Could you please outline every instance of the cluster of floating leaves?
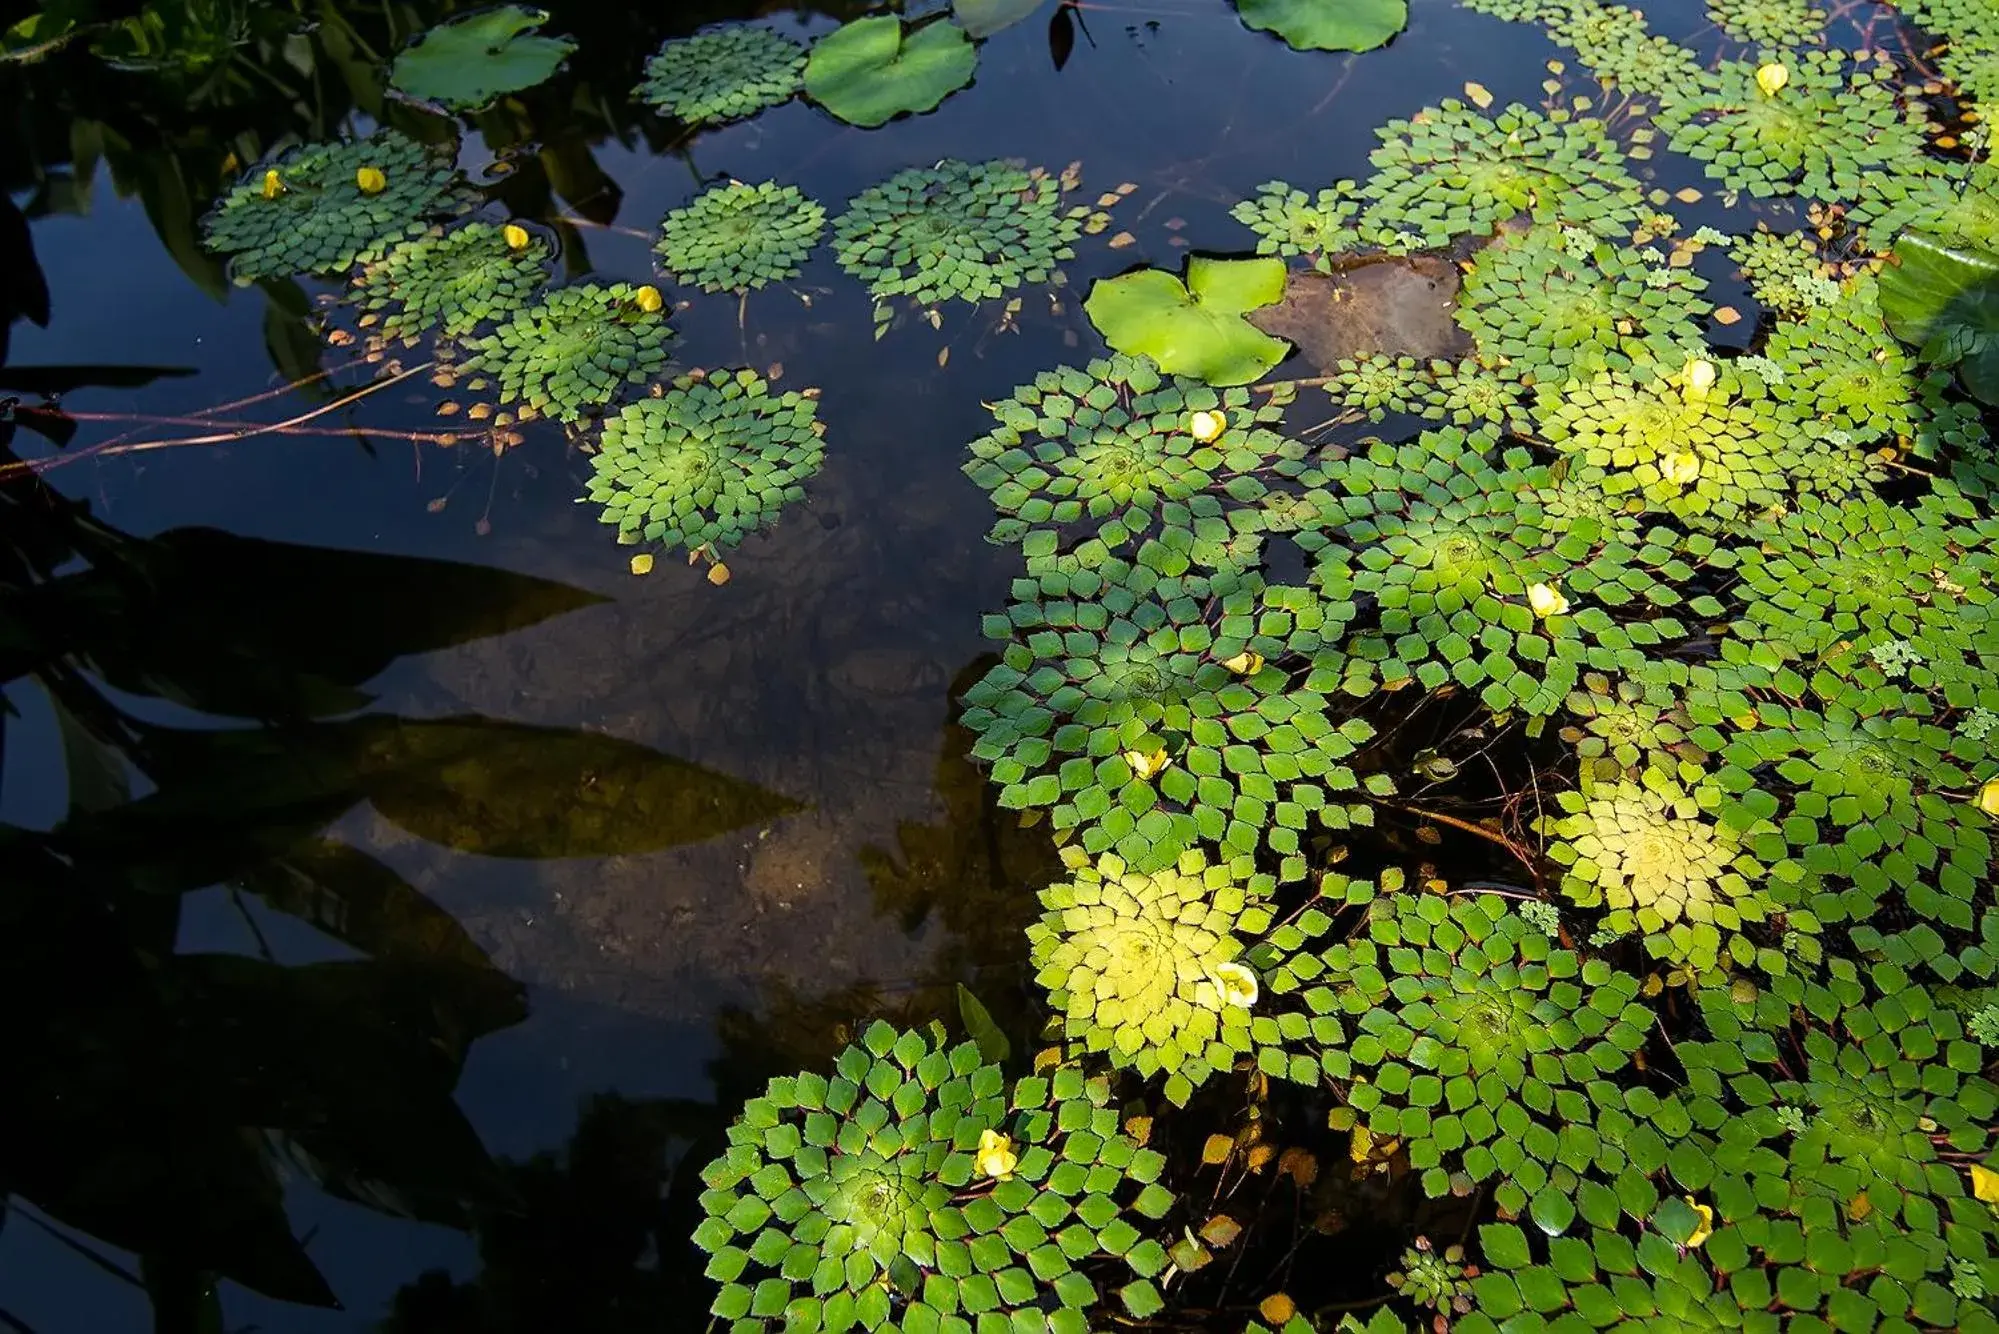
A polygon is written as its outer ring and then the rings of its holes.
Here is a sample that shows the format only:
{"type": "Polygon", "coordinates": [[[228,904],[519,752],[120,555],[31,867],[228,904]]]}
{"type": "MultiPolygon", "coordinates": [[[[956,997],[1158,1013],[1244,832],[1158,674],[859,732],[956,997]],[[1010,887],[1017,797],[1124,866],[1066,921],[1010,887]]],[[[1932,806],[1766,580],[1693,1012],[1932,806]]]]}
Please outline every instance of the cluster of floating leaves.
{"type": "Polygon", "coordinates": [[[747,369],[696,379],[684,376],[659,396],[639,399],[605,421],[599,450],[593,457],[588,499],[603,506],[602,521],[617,526],[622,543],[647,542],[691,552],[737,545],[745,536],[772,521],[785,504],[804,498],[803,483],[818,471],[823,461],[822,427],[816,418],[816,398],[800,392],[775,393],[764,378],[747,369]]]}
{"type": "Polygon", "coordinates": [[[1083,207],[1064,207],[1062,179],[999,160],[977,164],[948,159],[933,168],[909,168],[855,197],[834,224],[834,244],[841,268],[865,283],[877,301],[877,318],[885,322],[891,312],[885,302],[900,295],[927,306],[954,298],[974,303],[1006,295],[1024,285],[1050,282],[1085,231],[1100,231],[1108,218],[1083,207]]]}
{"type": "Polygon", "coordinates": [[[1642,194],[1601,122],[1543,113],[1515,104],[1490,115],[1453,98],[1412,118],[1387,122],[1376,131],[1383,142],[1369,157],[1376,170],[1359,188],[1366,206],[1358,225],[1363,240],[1393,248],[1436,247],[1468,235],[1484,235],[1502,221],[1536,210],[1559,214],[1567,224],[1615,233],[1629,231],[1640,211],[1642,194]]]}
{"type": "Polygon", "coordinates": [[[239,281],[303,274],[339,274],[361,261],[379,258],[398,240],[420,233],[430,222],[464,211],[470,201],[460,183],[452,155],[421,145],[393,130],[382,130],[362,141],[304,145],[250,171],[245,179],[224,195],[202,222],[203,240],[210,249],[230,256],[232,273],[239,281]]]}
{"type": "Polygon", "coordinates": [[[1131,1276],[1121,1292],[1131,1310],[1157,1310],[1159,1298],[1152,1280],[1168,1266],[1165,1251],[1128,1218],[1158,1219],[1173,1199],[1157,1181],[1166,1160],[1123,1132],[1106,1079],[1088,1079],[1076,1066],[1011,1081],[970,1042],[946,1047],[939,1037],[875,1022],[836,1060],[830,1076],[807,1072],[778,1078],[743,1106],[724,1153],[702,1170],[704,1219],[692,1235],[710,1258],[706,1274],[721,1285],[710,1312],[740,1334],[779,1328],[879,1329],[894,1313],[897,1329],[966,1328],[998,1318],[1007,1329],[1082,1334],[1100,1294],[1078,1264],[1100,1257],[1120,1258],[1131,1276]]]}
{"type": "Polygon", "coordinates": [[[696,285],[707,292],[745,292],[796,277],[825,230],[825,208],[790,185],[731,181],[707,191],[664,217],[656,249],[667,272],[679,281],[696,285]]]}
{"type": "Polygon", "coordinates": [[[361,310],[376,320],[383,336],[410,340],[434,329],[443,338],[458,338],[490,322],[508,318],[529,304],[547,279],[550,250],[545,242],[513,223],[505,227],[474,221],[448,231],[437,231],[400,243],[379,260],[363,266],[353,282],[352,297],[361,310]]]}
{"type": "Polygon", "coordinates": [[[1793,45],[1822,44],[1825,40],[1827,16],[1825,11],[1814,7],[1810,0],[1707,0],[1706,11],[1709,18],[1729,36],[1753,46],[1774,48],[1793,45]]]}
{"type": "Polygon", "coordinates": [[[1807,233],[1784,235],[1760,229],[1734,241],[1729,249],[1758,304],[1781,315],[1795,316],[1834,305],[1841,297],[1841,284],[1830,272],[1813,238],[1807,233]]]}
{"type": "Polygon", "coordinates": [[[656,292],[617,283],[579,285],[552,290],[537,304],[518,311],[487,334],[465,339],[461,372],[497,380],[502,404],[519,404],[522,416],[546,416],[570,423],[604,409],[629,385],[647,382],[665,366],[670,332],[656,292]]]}
{"type": "Polygon", "coordinates": [[[788,100],[801,89],[807,52],[798,43],[764,26],[749,24],[729,24],[689,37],[669,40],[647,60],[638,95],[650,105],[691,125],[719,123],[748,116],[788,100]]]}
{"type": "Polygon", "coordinates": [[[1230,214],[1256,233],[1258,255],[1304,256],[1323,266],[1324,257],[1351,249],[1359,238],[1352,225],[1360,208],[1350,183],[1344,181],[1311,194],[1282,181],[1270,181],[1259,187],[1256,195],[1235,205],[1230,214]]]}

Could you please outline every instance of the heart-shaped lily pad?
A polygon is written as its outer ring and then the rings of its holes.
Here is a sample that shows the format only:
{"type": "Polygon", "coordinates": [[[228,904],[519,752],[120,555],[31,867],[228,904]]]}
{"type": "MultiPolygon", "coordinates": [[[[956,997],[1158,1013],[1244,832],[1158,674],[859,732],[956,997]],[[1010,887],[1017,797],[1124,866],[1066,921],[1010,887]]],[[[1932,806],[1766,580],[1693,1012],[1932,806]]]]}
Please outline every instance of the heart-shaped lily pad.
{"type": "Polygon", "coordinates": [[[403,94],[455,110],[472,110],[486,105],[499,96],[532,87],[547,79],[577,46],[573,40],[534,35],[533,31],[550,18],[546,10],[505,4],[444,23],[423,34],[395,59],[390,83],[403,94]]]}
{"type": "Polygon", "coordinates": [[[1185,281],[1161,269],[1145,269],[1095,283],[1084,305],[1090,320],[1116,351],[1150,358],[1164,371],[1219,385],[1250,384],[1284,359],[1290,345],[1255,328],[1242,316],[1283,298],[1286,264],[1278,257],[1226,260],[1191,256],[1185,281]]]}
{"type": "Polygon", "coordinates": [[[879,16],[851,21],[818,41],[810,52],[804,74],[806,94],[842,121],[868,128],[880,126],[899,114],[926,112],[972,80],[977,51],[962,28],[948,21],[935,21],[907,30],[899,17],[879,16]]]}
{"type": "Polygon", "coordinates": [[[1237,13],[1248,27],[1274,33],[1294,48],[1339,51],[1367,51],[1381,46],[1404,29],[1408,22],[1407,0],[1236,0],[1237,13]]]}
{"type": "Polygon", "coordinates": [[[1984,403],[1999,403],[1999,257],[1981,250],[1954,248],[1922,233],[1903,233],[1894,246],[1895,264],[1884,269],[1879,278],[1879,305],[1892,332],[1918,349],[1922,359],[1941,365],[1957,365],[1967,389],[1984,403]]]}

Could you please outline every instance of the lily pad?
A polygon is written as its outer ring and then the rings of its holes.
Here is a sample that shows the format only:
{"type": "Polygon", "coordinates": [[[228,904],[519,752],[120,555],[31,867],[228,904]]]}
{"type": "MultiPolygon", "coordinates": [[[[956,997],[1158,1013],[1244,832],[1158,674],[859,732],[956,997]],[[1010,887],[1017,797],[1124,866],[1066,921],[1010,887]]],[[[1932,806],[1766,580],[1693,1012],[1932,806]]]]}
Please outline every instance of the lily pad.
{"type": "Polygon", "coordinates": [[[550,77],[577,45],[570,39],[534,35],[533,31],[550,18],[546,10],[515,5],[503,5],[442,24],[423,34],[395,59],[390,82],[401,93],[455,110],[470,110],[485,106],[499,96],[533,87],[550,77]]]}
{"type": "Polygon", "coordinates": [[[1894,245],[1895,264],[1881,271],[1878,302],[1892,332],[1918,349],[1922,359],[1941,365],[1957,365],[1967,389],[1985,403],[1999,403],[1999,257],[1981,250],[1953,248],[1923,233],[1904,233],[1894,245]]]}
{"type": "Polygon", "coordinates": [[[972,80],[977,54],[964,29],[951,22],[932,22],[909,30],[893,15],[857,19],[826,35],[811,50],[804,73],[806,94],[842,121],[868,128],[880,126],[899,114],[926,112],[972,80]]]}
{"type": "Polygon", "coordinates": [[[1247,27],[1273,33],[1297,50],[1366,51],[1380,47],[1404,29],[1408,22],[1407,0],[1235,0],[1239,16],[1247,27]]]}
{"type": "Polygon", "coordinates": [[[1048,0],[953,0],[952,10],[957,21],[974,40],[986,38],[1027,18],[1048,0]]]}
{"type": "Polygon", "coordinates": [[[1246,384],[1258,379],[1286,356],[1288,344],[1255,328],[1244,316],[1249,312],[1279,302],[1285,291],[1286,265],[1277,257],[1225,260],[1195,256],[1188,260],[1186,282],[1162,269],[1145,269],[1095,283],[1084,305],[1091,322],[1115,350],[1152,359],[1162,370],[1219,385],[1246,384]]]}

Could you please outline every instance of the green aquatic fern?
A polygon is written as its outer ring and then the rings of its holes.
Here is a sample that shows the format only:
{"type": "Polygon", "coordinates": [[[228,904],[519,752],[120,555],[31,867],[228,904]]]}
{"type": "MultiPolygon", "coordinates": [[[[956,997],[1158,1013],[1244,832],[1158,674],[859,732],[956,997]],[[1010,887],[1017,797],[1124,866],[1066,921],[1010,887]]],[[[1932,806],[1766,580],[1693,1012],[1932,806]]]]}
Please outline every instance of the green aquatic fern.
{"type": "Polygon", "coordinates": [[[600,449],[593,457],[588,499],[603,506],[602,522],[617,525],[621,542],[646,541],[689,551],[731,546],[772,521],[785,505],[803,498],[803,483],[818,472],[823,460],[822,426],[816,419],[816,398],[799,392],[774,393],[766,380],[747,369],[700,379],[681,377],[662,396],[640,399],[605,421],[600,449]]]}
{"type": "Polygon", "coordinates": [[[1272,181],[1259,186],[1256,195],[1233,206],[1230,215],[1257,233],[1257,254],[1307,257],[1322,269],[1326,255],[1352,249],[1360,239],[1352,224],[1360,208],[1352,182],[1342,181],[1313,195],[1281,181],[1272,181]]]}
{"type": "Polygon", "coordinates": [[[1516,104],[1489,115],[1453,98],[1410,118],[1391,121],[1376,130],[1383,143],[1369,155],[1376,172],[1359,187],[1366,207],[1359,224],[1362,240],[1401,247],[1406,233],[1421,246],[1442,246],[1461,236],[1482,235],[1509,218],[1531,211],[1608,234],[1629,231],[1636,223],[1643,198],[1600,121],[1571,119],[1563,113],[1544,114],[1516,104]]]}
{"type": "Polygon", "coordinates": [[[1565,701],[1566,710],[1580,720],[1580,726],[1564,729],[1561,735],[1575,746],[1585,774],[1600,782],[1641,778],[1647,768],[1689,777],[1697,776],[1721,738],[1710,728],[1698,726],[1684,705],[1667,693],[1657,698],[1636,681],[1616,681],[1593,673],[1565,701]]]}
{"type": "Polygon", "coordinates": [[[746,292],[796,277],[825,230],[825,209],[793,186],[731,181],[707,191],[664,217],[655,247],[667,272],[679,281],[695,284],[707,292],[746,292]]]}
{"type": "Polygon", "coordinates": [[[1632,364],[1633,358],[1665,357],[1700,340],[1699,320],[1712,309],[1704,297],[1705,283],[1688,269],[1666,267],[1665,257],[1649,250],[1586,237],[1582,246],[1539,226],[1525,237],[1509,238],[1483,249],[1472,263],[1461,292],[1456,318],[1487,361],[1508,361],[1524,375],[1554,380],[1632,364]]]}
{"type": "Polygon", "coordinates": [[[1472,1309],[1473,1280],[1477,1272],[1476,1267],[1468,1267],[1464,1248],[1455,1244],[1438,1252],[1425,1237],[1419,1237],[1414,1245],[1404,1251],[1397,1270],[1386,1277],[1388,1285],[1416,1305],[1439,1313],[1466,1314],[1472,1309]]]}
{"type": "Polygon", "coordinates": [[[1848,444],[1866,445],[1886,437],[1914,435],[1920,377],[1908,352],[1884,327],[1870,293],[1848,285],[1839,304],[1780,325],[1770,338],[1763,354],[1781,370],[1771,396],[1823,430],[1829,426],[1846,431],[1848,444]]]}
{"type": "Polygon", "coordinates": [[[1831,273],[1810,233],[1783,235],[1760,229],[1731,242],[1730,251],[1758,303],[1782,315],[1795,316],[1836,305],[1841,296],[1841,286],[1831,273]]]}
{"type": "Polygon", "coordinates": [[[521,230],[474,221],[450,231],[438,231],[400,243],[379,260],[364,265],[354,280],[352,296],[358,307],[378,320],[382,334],[392,338],[414,338],[434,328],[445,338],[460,337],[491,321],[507,318],[526,306],[547,279],[551,253],[547,243],[521,230]]]}
{"type": "Polygon", "coordinates": [[[1106,219],[1086,208],[1063,208],[1063,182],[1047,173],[997,161],[973,164],[948,159],[932,168],[909,168],[856,196],[833,225],[834,246],[842,268],[866,284],[877,302],[877,321],[887,319],[886,300],[900,295],[925,305],[955,298],[973,302],[999,297],[1026,285],[1055,281],[1060,262],[1074,257],[1074,242],[1088,230],[1100,230],[1106,219]]]}
{"type": "Polygon", "coordinates": [[[1027,928],[1031,964],[1061,1020],[1063,1036],[1075,1052],[1095,1052],[1144,1076],[1168,1074],[1167,1096],[1180,1104],[1210,1076],[1249,1054],[1249,1015],[1258,993],[1257,975],[1242,961],[1247,943],[1271,923],[1270,909],[1250,902],[1243,887],[1196,849],[1152,874],[1135,872],[1111,855],[1093,865],[1079,857],[1070,878],[1041,891],[1044,914],[1027,928]]]}
{"type": "MultiPolygon", "coordinates": [[[[1085,852],[1113,852],[1140,873],[1161,869],[1195,846],[1214,847],[1253,888],[1268,881],[1246,863],[1265,847],[1278,855],[1277,876],[1288,881],[1305,875],[1304,838],[1314,826],[1336,830],[1373,821],[1351,759],[1375,733],[1369,723],[1343,715],[1315,680],[1285,662],[1319,644],[1328,613],[1308,590],[1267,589],[1258,577],[1232,570],[1166,576],[1149,566],[1147,550],[1136,565],[1108,555],[1089,566],[1072,562],[1014,582],[1014,604],[1006,615],[987,617],[987,634],[1006,643],[1002,659],[967,694],[963,724],[978,737],[972,755],[990,766],[1003,808],[1048,807],[1057,830],[1074,829],[1085,852]]],[[[1393,790],[1385,775],[1364,782],[1369,794],[1393,790]]]]}
{"type": "Polygon", "coordinates": [[[876,1022],[838,1057],[831,1076],[808,1072],[774,1079],[729,1128],[727,1149],[701,1171],[703,1219],[692,1238],[709,1257],[705,1274],[722,1286],[709,1311],[735,1334],[806,1328],[936,1330],[990,1322],[1046,1334],[1084,1334],[1099,1293],[1078,1264],[1121,1257],[1127,1301],[1143,1302],[1168,1262],[1163,1248],[1129,1220],[1163,1217],[1173,1198],[1157,1181],[1166,1159],[1123,1133],[1107,1082],[1071,1067],[1011,1082],[969,1042],[948,1047],[938,1038],[876,1022]]]}
{"type": "Polygon", "coordinates": [[[338,274],[359,262],[379,259],[397,242],[417,234],[434,221],[463,212],[473,202],[460,181],[451,152],[418,143],[393,130],[382,130],[362,141],[304,145],[256,167],[201,220],[203,240],[207,248],[230,257],[232,275],[239,281],[303,274],[338,274]],[[379,184],[371,190],[363,180],[364,173],[379,173],[379,184]]]}
{"type": "Polygon", "coordinates": [[[735,22],[690,37],[669,39],[645,62],[645,77],[636,90],[641,100],[691,125],[719,123],[744,117],[788,100],[801,89],[807,52],[798,43],[762,25],[735,22]]]}
{"type": "Polygon", "coordinates": [[[1701,73],[1701,65],[1691,50],[1672,40],[1651,32],[1642,14],[1626,6],[1601,4],[1593,0],[1567,0],[1545,21],[1550,39],[1569,48],[1602,78],[1627,94],[1663,99],[1683,95],[1701,73]]]}
{"type": "Polygon", "coordinates": [[[1548,855],[1565,868],[1561,891],[1580,906],[1608,908],[1606,926],[1614,932],[1640,931],[1651,954],[1675,963],[1711,968],[1742,925],[1766,920],[1775,904],[1764,888],[1765,868],[1752,851],[1758,828],[1741,829],[1715,818],[1722,794],[1710,785],[1698,784],[1690,790],[1667,778],[1640,784],[1622,779],[1556,795],[1561,814],[1545,817],[1542,829],[1551,836],[1548,855]]]}
{"type": "Polygon", "coordinates": [[[524,416],[550,416],[565,422],[575,422],[609,405],[625,385],[645,382],[665,366],[671,332],[662,313],[644,309],[637,288],[621,283],[579,285],[550,291],[539,304],[520,310],[488,334],[463,340],[468,355],[461,368],[466,374],[481,374],[499,380],[502,403],[519,403],[524,416]]]}
{"type": "Polygon", "coordinates": [[[1707,0],[1706,11],[1711,21],[1733,38],[1757,46],[1776,47],[1824,43],[1826,36],[1827,15],[1824,10],[1813,8],[1809,0],[1707,0]]]}
{"type": "Polygon", "coordinates": [[[1791,194],[1830,202],[1859,195],[1868,176],[1917,161],[1924,149],[1920,118],[1898,105],[1889,67],[1873,62],[1858,66],[1838,52],[1794,51],[1777,58],[1789,72],[1786,84],[1770,94],[1757,84],[1757,61],[1726,61],[1712,71],[1704,71],[1684,95],[1664,98],[1658,125],[1669,134],[1671,147],[1703,162],[1711,176],[1758,198],[1791,194]]]}
{"type": "Polygon", "coordinates": [[[1886,251],[1904,230],[1920,231],[1951,247],[1991,251],[1999,250],[1999,166],[1988,159],[1965,163],[1919,159],[1917,164],[1898,171],[1880,173],[1869,178],[1866,189],[1851,210],[1864,225],[1871,247],[1886,251]]]}

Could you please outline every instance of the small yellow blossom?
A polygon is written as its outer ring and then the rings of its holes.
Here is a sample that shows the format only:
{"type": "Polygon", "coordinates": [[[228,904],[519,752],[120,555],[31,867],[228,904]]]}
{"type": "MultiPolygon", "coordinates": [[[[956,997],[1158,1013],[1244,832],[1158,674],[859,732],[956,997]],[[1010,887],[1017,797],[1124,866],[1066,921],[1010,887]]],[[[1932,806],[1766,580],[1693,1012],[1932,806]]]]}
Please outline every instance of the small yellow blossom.
{"type": "Polygon", "coordinates": [[[1773,62],[1759,66],[1755,72],[1755,80],[1760,90],[1767,96],[1773,96],[1788,84],[1788,69],[1782,65],[1773,62]]]}
{"type": "Polygon", "coordinates": [[[1263,656],[1253,651],[1246,651],[1224,661],[1223,665],[1230,671],[1243,676],[1252,676],[1259,672],[1265,664],[1263,656]]]}
{"type": "Polygon", "coordinates": [[[1219,411],[1203,410],[1192,413],[1189,423],[1189,430],[1196,440],[1202,443],[1211,442],[1220,436],[1226,428],[1227,422],[1225,414],[1219,411]]]}
{"type": "Polygon", "coordinates": [[[1713,362],[1695,357],[1687,363],[1684,374],[1687,396],[1691,398],[1702,397],[1715,382],[1717,372],[1713,362]]]}
{"type": "Polygon", "coordinates": [[[362,193],[369,195],[380,194],[386,187],[386,177],[380,169],[372,166],[363,166],[356,171],[356,184],[362,193]]]}
{"type": "Polygon", "coordinates": [[[990,1129],[982,1131],[975,1157],[975,1164],[981,1175],[996,1180],[1007,1180],[1017,1168],[1018,1160],[1010,1139],[990,1129]]]}
{"type": "Polygon", "coordinates": [[[503,230],[503,236],[507,246],[512,250],[517,251],[526,249],[532,240],[529,232],[523,227],[516,223],[508,223],[503,230]]]}
{"type": "Polygon", "coordinates": [[[1972,1164],[1969,1170],[1974,1198],[1988,1204],[1999,1204],[1999,1173],[1978,1164],[1972,1164]]]}
{"type": "Polygon", "coordinates": [[[1220,990],[1223,1003],[1247,1007],[1254,1004],[1259,994],[1258,981],[1254,972],[1242,963],[1226,962],[1215,966],[1213,970],[1214,979],[1220,990]]]}
{"type": "Polygon", "coordinates": [[[1565,614],[1570,606],[1567,600],[1557,589],[1547,584],[1537,583],[1530,586],[1527,594],[1530,607],[1537,616],[1545,618],[1565,614]]]}
{"type": "Polygon", "coordinates": [[[267,200],[275,200],[283,191],[284,187],[279,172],[274,169],[266,171],[263,181],[262,190],[263,197],[267,200]]]}
{"type": "Polygon", "coordinates": [[[1978,805],[1980,810],[1989,816],[1999,818],[1999,778],[1993,778],[1985,782],[1981,788],[1978,797],[1978,805]]]}
{"type": "Polygon", "coordinates": [[[1700,1247],[1713,1233],[1713,1212],[1710,1207],[1699,1203],[1691,1196],[1685,1196],[1685,1201],[1699,1217],[1700,1221],[1694,1231],[1685,1242],[1685,1246],[1690,1249],[1700,1247]]]}
{"type": "Polygon", "coordinates": [[[651,285],[646,285],[637,289],[633,298],[636,305],[643,311],[649,314],[658,313],[663,307],[663,297],[657,288],[651,285]]]}
{"type": "Polygon", "coordinates": [[[1140,779],[1149,779],[1171,765],[1171,757],[1163,746],[1150,753],[1134,750],[1124,752],[1124,759],[1140,779]]]}
{"type": "Polygon", "coordinates": [[[1692,482],[1699,475],[1700,461],[1698,455],[1690,451],[1670,453],[1662,462],[1661,471],[1665,480],[1675,485],[1684,486],[1692,482]]]}

